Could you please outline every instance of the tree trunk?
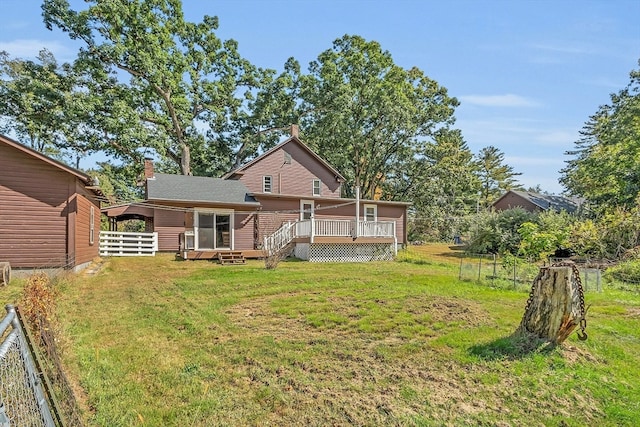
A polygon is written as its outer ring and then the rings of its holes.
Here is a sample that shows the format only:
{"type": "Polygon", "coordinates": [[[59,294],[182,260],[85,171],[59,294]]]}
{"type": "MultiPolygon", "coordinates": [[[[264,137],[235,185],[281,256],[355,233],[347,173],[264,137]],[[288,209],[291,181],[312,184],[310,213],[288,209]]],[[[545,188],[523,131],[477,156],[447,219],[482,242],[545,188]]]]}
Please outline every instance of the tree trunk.
{"type": "MultiPolygon", "coordinates": [[[[571,264],[564,263],[560,265],[554,265],[550,267],[542,267],[532,286],[531,291],[520,326],[517,332],[523,333],[527,332],[554,344],[561,344],[580,323],[585,314],[583,290],[577,268],[571,264]]],[[[581,339],[586,339],[586,335],[582,329],[582,335],[578,334],[581,339]]]]}

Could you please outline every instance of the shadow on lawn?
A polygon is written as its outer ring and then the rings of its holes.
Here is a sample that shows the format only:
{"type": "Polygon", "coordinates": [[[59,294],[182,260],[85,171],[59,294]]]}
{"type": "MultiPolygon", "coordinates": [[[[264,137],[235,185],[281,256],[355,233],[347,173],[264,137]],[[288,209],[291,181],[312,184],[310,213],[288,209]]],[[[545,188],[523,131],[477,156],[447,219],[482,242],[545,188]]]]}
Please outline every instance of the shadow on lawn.
{"type": "Polygon", "coordinates": [[[505,359],[514,360],[521,359],[533,354],[548,354],[552,352],[556,346],[549,342],[527,334],[523,334],[518,331],[507,337],[500,338],[485,344],[474,345],[469,348],[469,353],[482,359],[487,360],[494,360],[505,359]]]}

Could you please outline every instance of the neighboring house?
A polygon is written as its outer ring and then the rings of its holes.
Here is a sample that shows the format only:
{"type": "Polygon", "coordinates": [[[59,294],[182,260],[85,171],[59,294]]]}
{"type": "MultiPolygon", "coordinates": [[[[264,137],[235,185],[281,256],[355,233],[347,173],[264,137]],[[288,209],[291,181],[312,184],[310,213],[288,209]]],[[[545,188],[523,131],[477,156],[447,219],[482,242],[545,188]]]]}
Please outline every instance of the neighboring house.
{"type": "Polygon", "coordinates": [[[60,268],[80,269],[98,256],[100,220],[100,200],[103,194],[94,184],[93,179],[84,173],[48,157],[0,134],[0,261],[8,261],[13,268],[37,269],[60,268]]]}
{"type": "Polygon", "coordinates": [[[551,210],[559,212],[563,210],[569,213],[575,213],[580,207],[582,202],[578,199],[569,197],[554,195],[549,195],[523,191],[509,190],[491,205],[497,211],[501,211],[519,207],[531,212],[539,212],[551,210]]]}
{"type": "Polygon", "coordinates": [[[358,207],[355,199],[341,198],[342,175],[300,141],[294,132],[293,136],[251,161],[220,178],[214,178],[161,174],[154,173],[150,161],[145,166],[147,196],[143,204],[103,209],[107,216],[118,219],[135,208],[147,207],[153,211],[153,226],[148,230],[158,232],[159,250],[179,252],[184,258],[215,258],[218,252],[241,251],[248,257],[262,257],[267,252],[290,250],[299,258],[314,261],[362,261],[372,259],[391,259],[399,246],[406,243],[406,216],[408,203],[400,202],[361,200],[358,207]]]}

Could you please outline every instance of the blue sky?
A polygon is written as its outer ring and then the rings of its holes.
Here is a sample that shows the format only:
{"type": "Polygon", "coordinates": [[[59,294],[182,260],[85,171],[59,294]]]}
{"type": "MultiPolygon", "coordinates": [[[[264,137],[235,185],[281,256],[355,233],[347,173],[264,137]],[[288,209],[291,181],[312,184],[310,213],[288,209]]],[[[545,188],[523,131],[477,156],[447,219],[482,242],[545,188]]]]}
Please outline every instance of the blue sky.
{"type": "MultiPolygon", "coordinates": [[[[630,70],[637,69],[640,56],[640,0],[563,1],[559,0],[455,0],[443,1],[397,0],[226,0],[212,1],[183,0],[185,15],[190,21],[200,21],[204,14],[219,16],[219,38],[238,40],[240,53],[257,66],[281,70],[288,57],[296,57],[304,68],[343,34],[355,34],[378,42],[391,53],[396,63],[406,68],[417,66],[462,102],[456,111],[457,125],[473,153],[489,145],[497,146],[505,155],[505,161],[521,174],[519,181],[526,187],[540,185],[544,191],[558,193],[563,190],[558,182],[559,172],[568,158],[565,154],[579,137],[579,130],[600,105],[608,103],[610,94],[628,85],[630,70]]],[[[0,0],[3,18],[0,24],[0,50],[7,50],[13,57],[32,58],[43,47],[48,47],[60,61],[73,60],[78,46],[57,30],[47,31],[42,24],[40,2],[35,0],[0,0]]],[[[72,5],[82,9],[84,2],[73,0],[72,5]]]]}

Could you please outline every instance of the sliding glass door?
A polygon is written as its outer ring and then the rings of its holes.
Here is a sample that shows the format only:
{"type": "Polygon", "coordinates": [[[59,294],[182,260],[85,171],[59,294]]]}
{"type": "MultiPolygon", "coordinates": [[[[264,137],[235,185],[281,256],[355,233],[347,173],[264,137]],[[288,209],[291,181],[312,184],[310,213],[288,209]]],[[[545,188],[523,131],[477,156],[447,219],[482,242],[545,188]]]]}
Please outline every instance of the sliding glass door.
{"type": "Polygon", "coordinates": [[[232,223],[232,215],[228,213],[202,212],[196,212],[196,234],[197,236],[196,249],[203,250],[228,249],[232,249],[232,223]]]}

